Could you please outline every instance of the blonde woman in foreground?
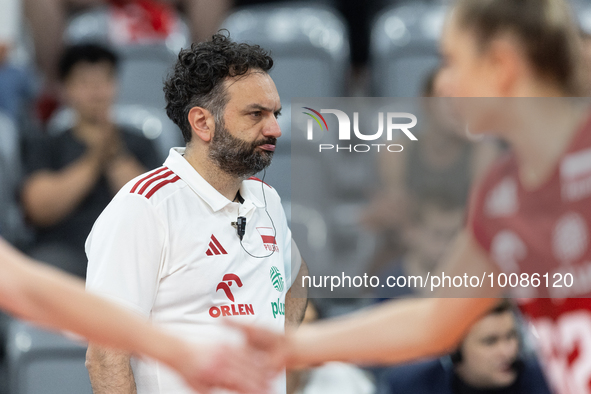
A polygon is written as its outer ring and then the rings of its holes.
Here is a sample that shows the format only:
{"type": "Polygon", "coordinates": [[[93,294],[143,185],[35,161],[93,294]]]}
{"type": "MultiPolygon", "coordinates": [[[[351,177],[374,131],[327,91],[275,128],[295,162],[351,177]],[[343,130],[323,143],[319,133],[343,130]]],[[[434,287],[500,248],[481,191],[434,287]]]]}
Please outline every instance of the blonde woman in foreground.
{"type": "MultiPolygon", "coordinates": [[[[557,394],[591,394],[591,288],[587,273],[591,267],[591,111],[589,104],[568,98],[583,95],[587,85],[579,79],[583,54],[579,35],[565,0],[458,0],[448,18],[441,45],[444,62],[438,84],[443,96],[473,98],[456,102],[472,134],[491,134],[506,141],[512,150],[492,166],[480,184],[473,188],[467,224],[455,243],[444,271],[449,276],[491,275],[495,279],[513,274],[550,276],[550,284],[527,286],[518,298],[520,308],[538,337],[539,354],[548,380],[557,394]],[[563,288],[552,287],[564,269],[571,274],[575,284],[559,283],[563,288]],[[550,298],[558,290],[562,291],[560,299],[550,298]]],[[[472,324],[506,294],[507,286],[465,288],[461,298],[447,289],[431,298],[404,300],[385,304],[350,316],[304,326],[288,339],[290,365],[310,365],[330,360],[343,361],[395,363],[444,353],[455,347],[472,324]]],[[[272,347],[282,342],[277,337],[272,347]]]]}

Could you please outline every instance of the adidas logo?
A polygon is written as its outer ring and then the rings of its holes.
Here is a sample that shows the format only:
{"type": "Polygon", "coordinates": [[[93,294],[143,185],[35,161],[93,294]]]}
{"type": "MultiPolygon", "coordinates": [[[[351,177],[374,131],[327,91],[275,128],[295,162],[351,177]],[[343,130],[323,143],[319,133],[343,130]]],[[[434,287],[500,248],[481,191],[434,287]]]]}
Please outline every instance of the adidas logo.
{"type": "Polygon", "coordinates": [[[209,244],[209,248],[206,252],[206,255],[209,256],[215,255],[228,254],[221,244],[213,234],[211,236],[211,240],[209,244]]]}

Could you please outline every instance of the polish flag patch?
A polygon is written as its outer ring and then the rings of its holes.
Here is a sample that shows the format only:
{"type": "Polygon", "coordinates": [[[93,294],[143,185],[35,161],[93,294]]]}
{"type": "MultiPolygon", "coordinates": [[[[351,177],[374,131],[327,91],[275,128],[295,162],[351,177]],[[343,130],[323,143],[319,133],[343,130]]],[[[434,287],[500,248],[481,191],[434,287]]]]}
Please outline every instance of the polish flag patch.
{"type": "Polygon", "coordinates": [[[262,239],[265,249],[272,251],[279,251],[276,240],[275,231],[272,227],[258,227],[256,228],[260,235],[262,239]]]}

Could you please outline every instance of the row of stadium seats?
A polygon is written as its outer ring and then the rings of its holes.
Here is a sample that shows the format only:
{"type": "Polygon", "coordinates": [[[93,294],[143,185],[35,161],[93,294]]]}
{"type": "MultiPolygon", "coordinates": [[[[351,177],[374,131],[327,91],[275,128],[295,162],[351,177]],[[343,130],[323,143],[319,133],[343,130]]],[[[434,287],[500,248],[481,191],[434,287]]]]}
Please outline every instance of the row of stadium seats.
{"type": "MultiPolygon", "coordinates": [[[[276,65],[271,73],[284,100],[293,97],[341,97],[347,94],[346,87],[347,75],[350,58],[348,33],[345,22],[332,7],[309,2],[287,2],[253,6],[237,10],[227,18],[222,27],[228,29],[232,38],[237,41],[256,43],[272,52],[276,65]]],[[[371,60],[373,79],[372,96],[408,97],[416,96],[425,73],[437,64],[437,43],[445,13],[445,5],[431,2],[413,2],[385,10],[376,20],[372,29],[371,60]]],[[[100,8],[73,17],[63,39],[70,44],[89,40],[114,44],[123,58],[119,102],[123,104],[137,104],[161,109],[164,105],[161,89],[161,82],[175,58],[180,48],[188,46],[189,34],[185,23],[162,43],[147,45],[119,45],[108,37],[108,9],[100,8]]]]}
{"type": "Polygon", "coordinates": [[[9,394],[31,394],[35,393],[58,394],[93,394],[88,374],[84,364],[85,360],[86,347],[84,343],[69,339],[62,335],[41,329],[24,322],[14,320],[9,323],[7,331],[6,362],[9,394]]]}

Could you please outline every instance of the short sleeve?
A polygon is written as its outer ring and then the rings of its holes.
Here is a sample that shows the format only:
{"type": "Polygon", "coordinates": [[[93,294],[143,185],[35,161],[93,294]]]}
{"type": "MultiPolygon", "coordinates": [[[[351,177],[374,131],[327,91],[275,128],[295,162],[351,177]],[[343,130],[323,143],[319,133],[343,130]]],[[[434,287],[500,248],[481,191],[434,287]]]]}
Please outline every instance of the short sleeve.
{"type": "Polygon", "coordinates": [[[96,222],[86,242],[86,251],[88,259],[88,265],[86,286],[88,290],[111,299],[147,317],[149,316],[155,299],[164,258],[166,229],[156,210],[145,197],[134,194],[124,193],[116,196],[103,212],[96,222]]]}

